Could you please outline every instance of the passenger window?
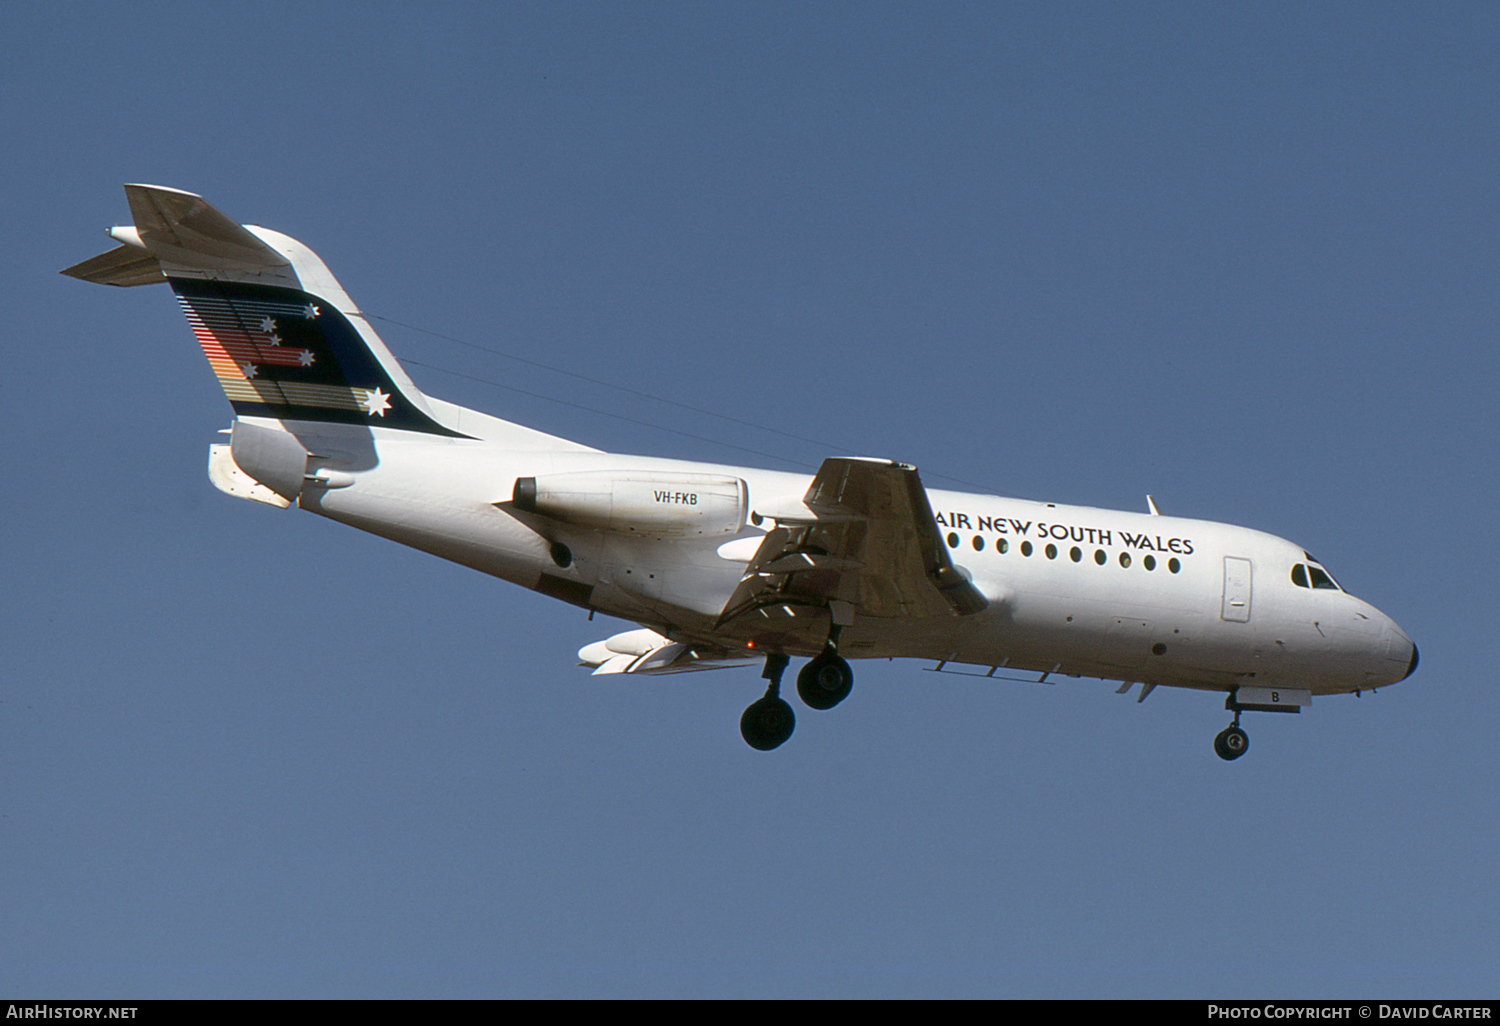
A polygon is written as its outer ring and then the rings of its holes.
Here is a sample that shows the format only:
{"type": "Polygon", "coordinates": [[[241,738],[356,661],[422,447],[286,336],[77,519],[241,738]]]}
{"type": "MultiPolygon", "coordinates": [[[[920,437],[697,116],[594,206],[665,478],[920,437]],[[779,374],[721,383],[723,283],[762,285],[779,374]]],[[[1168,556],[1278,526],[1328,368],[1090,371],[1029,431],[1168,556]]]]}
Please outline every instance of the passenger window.
{"type": "Polygon", "coordinates": [[[972,544],[975,551],[983,551],[985,543],[982,536],[977,535],[973,537],[972,544]]]}
{"type": "Polygon", "coordinates": [[[1150,571],[1154,570],[1156,564],[1154,556],[1147,554],[1143,559],[1143,565],[1146,570],[1150,571]]]}
{"type": "Polygon", "coordinates": [[[957,533],[950,533],[947,535],[946,542],[950,548],[956,548],[959,544],[959,539],[957,533]]]}
{"type": "Polygon", "coordinates": [[[1070,557],[1073,562],[1077,563],[1081,561],[1082,557],[1081,549],[1075,546],[1070,549],[1070,557]]]}
{"type": "Polygon", "coordinates": [[[1004,538],[997,539],[996,545],[997,551],[1002,554],[1008,553],[1008,540],[1004,538]]]}
{"type": "Polygon", "coordinates": [[[1107,554],[1101,549],[1097,549],[1094,555],[1094,558],[1097,565],[1104,566],[1107,562],[1107,554]]]}
{"type": "Polygon", "coordinates": [[[1168,562],[1168,566],[1169,570],[1172,574],[1176,574],[1180,572],[1181,566],[1180,561],[1175,557],[1171,557],[1168,562]]]}
{"type": "Polygon", "coordinates": [[[1339,590],[1337,585],[1326,572],[1316,566],[1308,566],[1308,572],[1312,588],[1326,590],[1339,590]]]}
{"type": "Polygon", "coordinates": [[[1023,556],[1029,557],[1033,551],[1033,547],[1031,541],[1023,541],[1021,545],[1021,552],[1023,556]]]}
{"type": "Polygon", "coordinates": [[[1054,544],[1049,543],[1045,548],[1045,553],[1048,559],[1054,559],[1057,557],[1058,551],[1054,544]]]}
{"type": "Polygon", "coordinates": [[[1119,558],[1119,563],[1122,568],[1128,568],[1131,564],[1131,555],[1127,552],[1121,552],[1119,558]]]}
{"type": "Polygon", "coordinates": [[[1295,586],[1305,588],[1310,587],[1306,575],[1306,567],[1302,564],[1297,564],[1292,568],[1291,575],[1291,579],[1295,586]]]}

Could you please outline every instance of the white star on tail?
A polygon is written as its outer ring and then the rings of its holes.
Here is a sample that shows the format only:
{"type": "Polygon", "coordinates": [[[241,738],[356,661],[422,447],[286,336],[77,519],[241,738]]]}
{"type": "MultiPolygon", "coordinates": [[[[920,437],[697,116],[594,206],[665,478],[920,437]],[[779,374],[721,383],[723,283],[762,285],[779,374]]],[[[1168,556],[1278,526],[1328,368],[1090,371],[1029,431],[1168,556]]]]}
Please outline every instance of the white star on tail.
{"type": "Polygon", "coordinates": [[[385,412],[392,407],[389,401],[390,395],[383,393],[378,387],[374,390],[366,392],[364,396],[360,401],[367,415],[377,415],[383,417],[385,412]]]}
{"type": "Polygon", "coordinates": [[[318,317],[320,313],[319,307],[310,303],[303,307],[303,316],[307,319],[314,319],[318,317]]]}
{"type": "Polygon", "coordinates": [[[263,318],[260,324],[260,331],[266,334],[274,334],[276,326],[275,320],[268,316],[263,318]]]}

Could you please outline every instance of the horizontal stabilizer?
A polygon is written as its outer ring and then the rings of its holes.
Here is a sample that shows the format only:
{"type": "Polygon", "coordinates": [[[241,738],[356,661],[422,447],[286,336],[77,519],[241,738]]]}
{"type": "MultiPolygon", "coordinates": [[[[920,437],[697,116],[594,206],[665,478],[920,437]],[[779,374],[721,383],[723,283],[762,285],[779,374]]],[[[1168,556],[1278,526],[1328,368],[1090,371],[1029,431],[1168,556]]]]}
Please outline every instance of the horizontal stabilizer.
{"type": "Polygon", "coordinates": [[[125,190],[137,233],[143,246],[164,263],[185,268],[249,270],[290,266],[287,257],[195,194],[158,186],[127,184],[125,190]]]}
{"type": "Polygon", "coordinates": [[[219,276],[229,271],[235,278],[295,280],[288,257],[249,229],[237,223],[195,194],[158,186],[131,184],[124,186],[135,226],[109,228],[108,235],[125,244],[60,272],[93,283],[123,286],[154,284],[173,274],[219,276]]]}
{"type": "Polygon", "coordinates": [[[166,280],[156,257],[140,248],[128,245],[123,245],[65,269],[59,273],[93,283],[127,287],[160,283],[166,280]]]}

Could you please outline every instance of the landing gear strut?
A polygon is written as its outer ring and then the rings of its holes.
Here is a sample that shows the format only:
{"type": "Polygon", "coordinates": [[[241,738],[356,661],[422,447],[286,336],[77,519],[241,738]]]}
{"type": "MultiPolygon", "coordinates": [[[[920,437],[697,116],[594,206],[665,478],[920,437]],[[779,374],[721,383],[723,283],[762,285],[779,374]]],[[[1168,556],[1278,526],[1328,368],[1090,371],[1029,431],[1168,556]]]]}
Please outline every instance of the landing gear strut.
{"type": "Polygon", "coordinates": [[[772,654],[767,656],[762,676],[771,682],[764,697],[751,704],[742,714],[740,725],[743,738],[751,747],[761,751],[767,751],[777,748],[791,736],[795,727],[795,717],[791,706],[779,696],[780,680],[790,660],[785,654],[772,654]]]}

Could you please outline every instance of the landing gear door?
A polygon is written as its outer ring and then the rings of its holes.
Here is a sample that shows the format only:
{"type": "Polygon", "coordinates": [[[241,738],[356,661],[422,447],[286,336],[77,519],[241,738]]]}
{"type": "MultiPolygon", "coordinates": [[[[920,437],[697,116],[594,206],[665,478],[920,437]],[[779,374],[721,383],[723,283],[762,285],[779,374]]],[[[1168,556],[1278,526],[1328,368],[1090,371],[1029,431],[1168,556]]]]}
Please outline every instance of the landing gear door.
{"type": "Polygon", "coordinates": [[[1224,589],[1221,616],[1222,620],[1234,622],[1248,622],[1251,617],[1252,579],[1252,565],[1250,560],[1242,558],[1225,556],[1224,561],[1224,589]]]}

